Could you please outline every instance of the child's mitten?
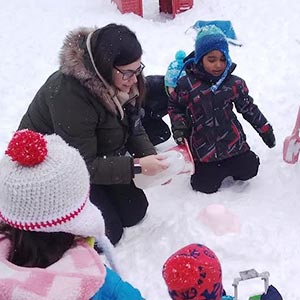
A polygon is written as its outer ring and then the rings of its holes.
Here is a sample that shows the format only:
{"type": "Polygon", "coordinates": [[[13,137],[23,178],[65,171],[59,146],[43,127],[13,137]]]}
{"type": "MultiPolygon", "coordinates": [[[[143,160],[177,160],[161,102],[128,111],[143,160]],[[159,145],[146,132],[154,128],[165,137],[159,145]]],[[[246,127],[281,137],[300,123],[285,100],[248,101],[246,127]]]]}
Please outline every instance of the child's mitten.
{"type": "Polygon", "coordinates": [[[264,142],[269,148],[273,148],[276,144],[275,136],[274,135],[272,126],[268,123],[267,122],[259,131],[259,133],[262,138],[264,142]]]}

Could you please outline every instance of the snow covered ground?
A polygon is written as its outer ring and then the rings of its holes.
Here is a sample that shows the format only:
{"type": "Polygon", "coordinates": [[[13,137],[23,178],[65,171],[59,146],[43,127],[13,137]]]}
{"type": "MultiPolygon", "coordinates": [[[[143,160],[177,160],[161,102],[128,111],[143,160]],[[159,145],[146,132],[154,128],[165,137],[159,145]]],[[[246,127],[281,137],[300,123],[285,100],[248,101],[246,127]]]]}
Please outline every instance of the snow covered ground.
{"type": "MultiPolygon", "coordinates": [[[[4,153],[7,144],[34,95],[47,78],[58,66],[58,54],[64,38],[68,31],[81,26],[95,26],[100,27],[112,22],[125,24],[136,32],[144,50],[143,62],[146,66],[144,75],[163,74],[177,50],[191,51],[193,47],[193,36],[184,32],[198,20],[231,20],[242,47],[230,47],[231,58],[238,65],[235,74],[245,79],[255,101],[273,126],[277,141],[276,148],[268,149],[253,128],[239,116],[252,149],[260,156],[261,164],[258,176],[247,184],[225,187],[215,194],[207,195],[192,191],[188,177],[184,175],[178,176],[168,185],[150,188],[146,191],[150,204],[147,216],[138,226],[126,229],[124,237],[115,249],[123,276],[141,290],[145,298],[150,300],[169,299],[161,274],[162,265],[170,254],[189,243],[202,243],[214,250],[222,263],[224,286],[229,295],[233,293],[232,281],[243,270],[254,268],[259,272],[270,271],[270,282],[279,289],[285,300],[300,300],[298,287],[300,276],[300,241],[299,237],[300,223],[300,199],[299,192],[300,162],[291,166],[282,161],[283,139],[292,132],[300,101],[300,59],[300,33],[299,28],[300,2],[296,0],[286,1],[255,0],[249,1],[227,0],[194,0],[194,8],[173,18],[158,12],[158,0],[144,0],[144,18],[131,14],[122,15],[117,9],[116,5],[108,0],[87,1],[75,0],[43,0],[9,1],[1,0],[0,23],[1,74],[0,79],[0,156],[4,153]],[[241,219],[241,232],[218,236],[200,222],[198,217],[200,210],[213,203],[222,204],[241,219]]],[[[240,299],[246,299],[250,295],[263,290],[262,282],[254,279],[240,285],[240,299]]],[[[157,149],[163,150],[175,144],[171,139],[157,149]]]]}

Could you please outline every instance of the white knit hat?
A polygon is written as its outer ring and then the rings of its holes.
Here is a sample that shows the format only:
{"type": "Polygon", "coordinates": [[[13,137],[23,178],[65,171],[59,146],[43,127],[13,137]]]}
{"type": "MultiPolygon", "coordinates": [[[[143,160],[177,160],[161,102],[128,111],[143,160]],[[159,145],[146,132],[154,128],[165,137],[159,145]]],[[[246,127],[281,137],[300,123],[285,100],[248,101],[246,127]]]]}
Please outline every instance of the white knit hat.
{"type": "Polygon", "coordinates": [[[89,201],[90,184],[88,171],[85,163],[78,150],[70,146],[58,135],[45,135],[25,129],[17,131],[10,142],[4,156],[0,162],[0,218],[6,223],[15,228],[28,231],[51,232],[64,232],[85,237],[94,237],[99,245],[103,250],[113,268],[115,268],[111,252],[113,247],[106,236],[104,222],[101,211],[89,201]]]}

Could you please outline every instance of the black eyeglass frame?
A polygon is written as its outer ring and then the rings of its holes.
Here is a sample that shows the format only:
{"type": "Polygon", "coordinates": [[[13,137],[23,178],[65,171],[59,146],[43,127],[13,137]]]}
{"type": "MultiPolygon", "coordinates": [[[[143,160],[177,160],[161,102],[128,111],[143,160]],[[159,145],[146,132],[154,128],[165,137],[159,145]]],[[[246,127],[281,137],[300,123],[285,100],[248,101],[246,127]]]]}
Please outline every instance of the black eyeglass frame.
{"type": "Polygon", "coordinates": [[[141,62],[140,66],[139,67],[139,68],[134,71],[135,70],[122,70],[118,69],[115,65],[114,67],[118,72],[122,74],[122,79],[124,80],[128,80],[134,76],[134,75],[137,76],[141,74],[145,67],[145,65],[141,62]]]}

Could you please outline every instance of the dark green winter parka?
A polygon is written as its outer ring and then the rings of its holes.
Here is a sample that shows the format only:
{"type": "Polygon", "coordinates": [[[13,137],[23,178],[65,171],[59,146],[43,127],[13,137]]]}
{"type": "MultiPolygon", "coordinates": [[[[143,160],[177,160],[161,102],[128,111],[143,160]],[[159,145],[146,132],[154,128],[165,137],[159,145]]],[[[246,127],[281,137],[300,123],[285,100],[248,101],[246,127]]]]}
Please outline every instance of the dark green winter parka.
{"type": "Polygon", "coordinates": [[[113,101],[104,86],[90,66],[89,58],[86,52],[85,41],[90,30],[81,28],[77,31],[71,32],[65,40],[60,56],[60,69],[49,77],[34,98],[20,124],[19,129],[27,128],[45,134],[58,134],[70,145],[77,148],[86,161],[90,174],[92,183],[109,185],[114,184],[128,184],[134,176],[133,171],[133,158],[124,154],[128,152],[135,157],[142,157],[156,152],[140,122],[134,130],[131,119],[125,108],[123,120],[120,116],[113,101]]]}

